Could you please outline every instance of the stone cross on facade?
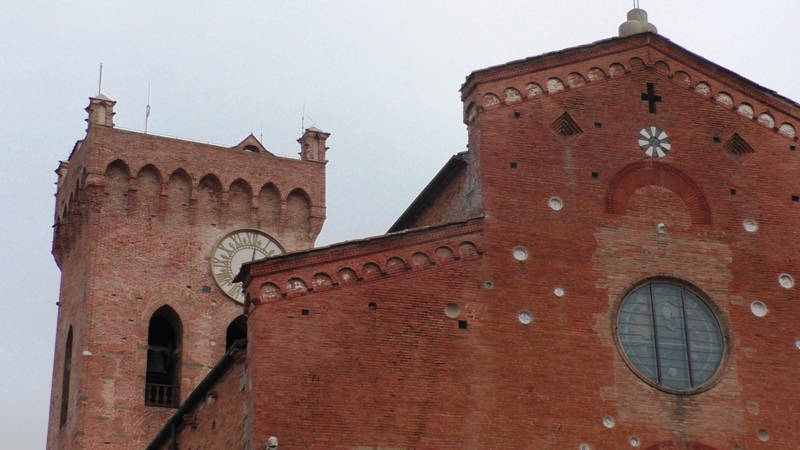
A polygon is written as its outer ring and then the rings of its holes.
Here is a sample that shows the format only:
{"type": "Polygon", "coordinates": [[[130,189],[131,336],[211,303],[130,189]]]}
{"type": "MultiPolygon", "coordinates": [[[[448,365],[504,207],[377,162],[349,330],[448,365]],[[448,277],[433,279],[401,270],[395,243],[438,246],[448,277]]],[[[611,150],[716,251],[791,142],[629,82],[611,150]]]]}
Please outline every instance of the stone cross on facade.
{"type": "Polygon", "coordinates": [[[654,83],[647,83],[647,93],[642,93],[640,98],[644,101],[648,101],[649,105],[649,112],[653,114],[657,114],[656,103],[662,103],[662,97],[655,94],[655,87],[654,83]]]}

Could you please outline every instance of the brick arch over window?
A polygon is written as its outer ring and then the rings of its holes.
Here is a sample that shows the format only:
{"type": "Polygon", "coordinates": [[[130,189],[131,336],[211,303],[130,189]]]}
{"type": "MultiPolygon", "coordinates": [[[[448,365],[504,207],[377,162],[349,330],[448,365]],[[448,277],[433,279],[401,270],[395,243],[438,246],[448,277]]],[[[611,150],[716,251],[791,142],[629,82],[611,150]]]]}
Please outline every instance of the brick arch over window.
{"type": "Polygon", "coordinates": [[[687,207],[693,225],[711,225],[711,213],[708,201],[697,184],[688,176],[679,170],[663,162],[651,161],[641,161],[627,166],[622,169],[613,177],[605,198],[605,210],[609,213],[621,215],[627,214],[628,203],[634,192],[643,187],[650,186],[659,186],[667,189],[679,196],[687,207]]]}

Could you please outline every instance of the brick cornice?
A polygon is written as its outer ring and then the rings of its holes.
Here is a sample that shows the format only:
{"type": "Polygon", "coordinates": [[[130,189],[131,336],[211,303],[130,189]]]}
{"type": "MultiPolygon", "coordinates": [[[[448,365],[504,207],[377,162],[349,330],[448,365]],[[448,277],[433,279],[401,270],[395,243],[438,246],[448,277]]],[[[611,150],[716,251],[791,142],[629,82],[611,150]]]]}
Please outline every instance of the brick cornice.
{"type": "MultiPolygon", "coordinates": [[[[250,263],[245,263],[238,279],[244,278],[246,289],[253,278],[267,276],[281,272],[301,270],[306,267],[354,259],[366,258],[374,254],[391,252],[393,250],[448,240],[461,236],[469,235],[483,230],[483,221],[481,217],[463,222],[433,227],[427,227],[373,237],[355,241],[350,241],[325,247],[300,252],[290,253],[267,259],[250,263]]],[[[477,243],[479,251],[483,251],[482,244],[477,243]]]]}

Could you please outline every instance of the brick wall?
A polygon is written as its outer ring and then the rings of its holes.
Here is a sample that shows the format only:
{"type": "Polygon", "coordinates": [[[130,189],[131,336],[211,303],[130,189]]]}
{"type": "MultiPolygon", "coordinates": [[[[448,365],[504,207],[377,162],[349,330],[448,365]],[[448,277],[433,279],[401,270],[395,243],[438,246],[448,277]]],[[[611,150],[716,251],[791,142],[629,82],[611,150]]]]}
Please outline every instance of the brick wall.
{"type": "MultiPolygon", "coordinates": [[[[332,248],[325,258],[319,252],[250,266],[251,319],[249,356],[254,387],[254,444],[273,434],[291,447],[352,448],[632,448],[632,442],[646,449],[791,448],[799,438],[793,412],[800,393],[796,324],[800,318],[798,287],[781,287],[781,273],[800,280],[800,232],[795,225],[800,214],[800,156],[792,129],[800,122],[798,106],[656,36],[641,34],[473,73],[463,88],[470,152],[486,215],[481,223],[480,257],[391,274],[383,265],[367,266],[376,240],[332,248]],[[668,280],[699,292],[719,320],[726,342],[722,366],[713,380],[698,391],[677,394],[652,386],[630,368],[618,340],[616,326],[619,307],[631,290],[649,280],[668,280]],[[659,159],[645,155],[638,142],[640,129],[651,126],[662,128],[672,140],[671,153],[659,159]],[[309,281],[317,272],[333,275],[330,289],[294,289],[293,277],[309,281]],[[553,125],[565,112],[580,131],[566,137],[557,133],[553,125]],[[642,97],[650,82],[661,99],[654,114],[642,97]],[[732,152],[728,143],[737,134],[754,152],[732,152]],[[750,311],[754,301],[764,302],[768,314],[759,318],[750,311]],[[450,301],[461,307],[455,320],[443,310],[450,301]],[[525,326],[517,318],[521,311],[531,312],[533,322],[525,326]],[[513,258],[515,248],[523,247],[529,256],[523,262],[513,258]],[[550,208],[553,198],[560,200],[561,209],[550,208]]],[[[396,254],[413,253],[415,242],[409,241],[391,250],[396,254]]]]}
{"type": "MultiPolygon", "coordinates": [[[[245,372],[244,352],[232,364],[222,376],[205,394],[205,399],[185,415],[178,428],[176,437],[179,448],[183,450],[222,449],[243,449],[248,448],[246,444],[244,430],[247,420],[247,410],[244,406],[246,387],[243,383],[245,372]]],[[[163,449],[169,448],[170,444],[168,439],[163,449]]]]}

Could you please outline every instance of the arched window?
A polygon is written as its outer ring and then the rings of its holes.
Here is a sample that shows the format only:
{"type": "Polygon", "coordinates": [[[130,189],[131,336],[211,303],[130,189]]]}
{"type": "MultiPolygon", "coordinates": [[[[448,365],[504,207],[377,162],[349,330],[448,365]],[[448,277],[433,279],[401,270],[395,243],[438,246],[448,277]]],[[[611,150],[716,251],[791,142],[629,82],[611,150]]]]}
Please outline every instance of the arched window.
{"type": "Polygon", "coordinates": [[[66,422],[68,413],[71,366],[73,341],[73,331],[70,325],[65,346],[62,382],[61,408],[60,415],[60,427],[64,426],[66,422]]]}
{"type": "Polygon", "coordinates": [[[180,359],[182,332],[182,327],[180,319],[175,311],[168,306],[163,306],[156,311],[150,319],[148,331],[148,345],[146,379],[145,404],[149,406],[170,407],[176,407],[180,404],[179,379],[180,359]]]}
{"type": "Polygon", "coordinates": [[[233,320],[227,329],[226,334],[226,351],[238,340],[247,338],[247,316],[241,315],[233,320]]]}

